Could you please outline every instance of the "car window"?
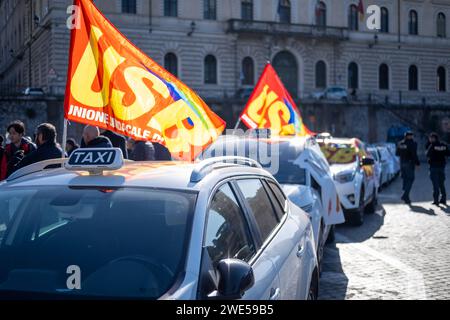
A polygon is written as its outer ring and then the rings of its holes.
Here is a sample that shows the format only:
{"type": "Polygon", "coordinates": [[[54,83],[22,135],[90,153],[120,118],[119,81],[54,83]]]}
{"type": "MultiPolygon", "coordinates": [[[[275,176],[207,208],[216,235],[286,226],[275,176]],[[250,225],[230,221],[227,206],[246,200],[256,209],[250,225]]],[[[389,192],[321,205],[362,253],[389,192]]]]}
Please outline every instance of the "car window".
{"type": "Polygon", "coordinates": [[[280,218],[286,213],[287,209],[287,200],[284,194],[279,187],[279,186],[272,181],[269,180],[268,183],[270,189],[275,197],[276,201],[276,205],[279,205],[279,208],[281,208],[282,215],[278,217],[280,218]]]}
{"type": "Polygon", "coordinates": [[[267,239],[278,223],[278,220],[275,213],[267,193],[264,188],[261,181],[258,179],[247,179],[236,181],[247,202],[254,216],[262,237],[263,242],[267,239]]]}
{"type": "Polygon", "coordinates": [[[81,297],[130,298],[142,297],[155,299],[161,297],[174,283],[184,268],[191,223],[197,194],[189,191],[179,191],[133,188],[79,188],[39,186],[27,188],[13,188],[0,192],[0,286],[2,290],[34,292],[38,298],[39,294],[76,295],[81,297]],[[80,282],[81,290],[71,291],[66,285],[67,267],[77,265],[81,271],[80,282]],[[22,281],[24,276],[35,281],[22,281]],[[126,273],[126,277],[118,276],[126,273]]]}
{"type": "Polygon", "coordinates": [[[256,253],[255,247],[250,235],[248,225],[240,206],[233,192],[228,184],[224,184],[215,194],[211,202],[208,214],[204,245],[208,252],[214,267],[216,267],[217,263],[223,259],[230,258],[239,259],[248,262],[256,253]]]}

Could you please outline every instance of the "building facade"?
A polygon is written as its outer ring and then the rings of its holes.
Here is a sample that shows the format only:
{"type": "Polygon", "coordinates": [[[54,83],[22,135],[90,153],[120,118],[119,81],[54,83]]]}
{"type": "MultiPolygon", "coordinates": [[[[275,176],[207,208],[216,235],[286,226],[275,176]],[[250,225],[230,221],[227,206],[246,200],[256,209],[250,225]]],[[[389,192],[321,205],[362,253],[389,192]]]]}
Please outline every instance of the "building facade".
{"type": "MultiPolygon", "coordinates": [[[[377,5],[381,10],[381,30],[369,30],[365,24],[370,14],[360,15],[358,0],[106,0],[95,0],[98,7],[128,38],[157,62],[173,73],[207,100],[222,101],[236,97],[244,98],[255,84],[267,61],[271,62],[278,71],[286,86],[295,98],[307,100],[311,93],[332,86],[345,87],[358,101],[372,101],[405,104],[450,105],[449,71],[450,67],[450,0],[364,0],[364,12],[369,5],[377,5]]],[[[66,26],[67,8],[73,2],[69,0],[0,0],[0,89],[13,92],[25,87],[42,87],[49,95],[64,95],[69,45],[69,31],[66,26]]]]}

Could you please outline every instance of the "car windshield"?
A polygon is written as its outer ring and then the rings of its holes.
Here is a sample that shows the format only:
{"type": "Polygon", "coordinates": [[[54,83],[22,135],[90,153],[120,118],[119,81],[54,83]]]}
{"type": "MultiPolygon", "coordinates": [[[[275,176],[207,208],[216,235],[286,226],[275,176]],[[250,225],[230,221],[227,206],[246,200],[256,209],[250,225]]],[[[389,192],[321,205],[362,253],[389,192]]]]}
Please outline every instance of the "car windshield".
{"type": "Polygon", "coordinates": [[[339,143],[327,142],[325,143],[320,143],[321,150],[327,159],[330,164],[349,164],[355,162],[357,159],[357,154],[355,146],[351,144],[343,143],[339,143]]]}
{"type": "Polygon", "coordinates": [[[35,295],[60,295],[87,298],[131,298],[154,299],[161,297],[175,282],[184,269],[185,255],[196,197],[194,192],[135,188],[103,189],[58,187],[44,187],[34,188],[7,189],[0,192],[0,295],[13,292],[35,295]]]}

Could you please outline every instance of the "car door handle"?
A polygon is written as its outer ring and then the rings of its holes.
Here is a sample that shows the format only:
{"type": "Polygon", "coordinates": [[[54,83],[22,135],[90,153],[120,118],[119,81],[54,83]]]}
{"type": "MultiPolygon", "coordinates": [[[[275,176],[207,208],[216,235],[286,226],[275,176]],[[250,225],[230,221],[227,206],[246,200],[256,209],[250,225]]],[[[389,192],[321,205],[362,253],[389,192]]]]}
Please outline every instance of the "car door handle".
{"type": "Polygon", "coordinates": [[[305,251],[305,247],[304,246],[300,244],[298,247],[297,256],[298,258],[302,258],[305,251]]]}
{"type": "Polygon", "coordinates": [[[269,300],[279,300],[280,296],[281,296],[281,292],[279,288],[273,288],[272,287],[270,296],[269,300]]]}

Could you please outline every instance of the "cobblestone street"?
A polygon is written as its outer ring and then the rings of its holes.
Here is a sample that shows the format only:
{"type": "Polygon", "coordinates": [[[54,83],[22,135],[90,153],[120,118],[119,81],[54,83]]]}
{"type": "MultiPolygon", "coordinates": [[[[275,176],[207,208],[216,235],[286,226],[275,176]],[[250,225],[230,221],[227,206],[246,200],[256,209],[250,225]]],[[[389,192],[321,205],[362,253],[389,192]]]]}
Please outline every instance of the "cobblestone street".
{"type": "MultiPolygon", "coordinates": [[[[366,214],[364,225],[360,227],[342,225],[336,228],[336,243],[326,247],[320,290],[320,299],[450,299],[450,207],[437,207],[432,205],[432,191],[426,163],[416,173],[416,179],[411,197],[413,203],[410,207],[400,202],[401,190],[401,178],[397,179],[380,193],[378,210],[372,214],[366,214]]],[[[448,167],[446,186],[450,191],[450,171],[448,167]]]]}

